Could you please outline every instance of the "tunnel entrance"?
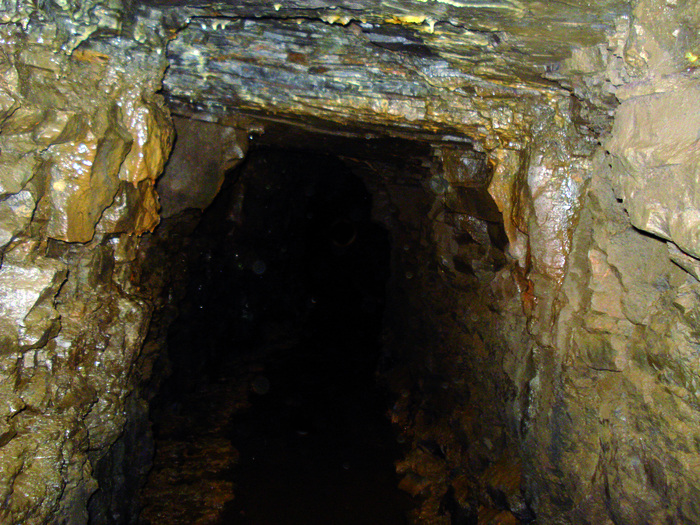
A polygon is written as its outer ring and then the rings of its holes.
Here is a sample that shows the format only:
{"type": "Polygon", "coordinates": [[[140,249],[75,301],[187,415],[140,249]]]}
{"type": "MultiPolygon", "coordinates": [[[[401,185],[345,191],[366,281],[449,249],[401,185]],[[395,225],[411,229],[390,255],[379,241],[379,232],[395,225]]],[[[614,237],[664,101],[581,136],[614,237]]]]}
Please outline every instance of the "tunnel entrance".
{"type": "Polygon", "coordinates": [[[249,524],[406,523],[406,512],[413,506],[410,497],[399,489],[394,463],[402,453],[386,414],[390,400],[377,386],[376,373],[391,360],[381,349],[382,322],[391,255],[389,232],[372,220],[372,197],[361,180],[337,156],[261,145],[251,150],[244,164],[229,174],[217,198],[203,216],[195,235],[201,252],[177,321],[172,326],[168,342],[172,374],[153,405],[157,449],[154,467],[142,498],[145,506],[142,516],[143,524],[212,522],[249,524]]]}

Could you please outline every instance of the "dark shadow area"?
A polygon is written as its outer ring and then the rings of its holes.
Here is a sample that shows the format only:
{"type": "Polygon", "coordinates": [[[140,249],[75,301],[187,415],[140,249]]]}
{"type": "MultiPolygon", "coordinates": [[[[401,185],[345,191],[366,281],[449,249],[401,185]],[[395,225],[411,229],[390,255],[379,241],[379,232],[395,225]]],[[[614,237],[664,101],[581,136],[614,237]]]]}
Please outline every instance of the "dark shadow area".
{"type": "MultiPolygon", "coordinates": [[[[232,444],[207,449],[209,458],[226,453],[235,456],[218,462],[230,466],[211,476],[211,463],[202,464],[202,477],[210,476],[214,485],[233,492],[235,497],[214,498],[221,507],[227,501],[220,523],[271,524],[404,524],[412,500],[399,490],[394,462],[401,454],[386,413],[388,400],[375,383],[381,350],[381,333],[391,246],[388,232],[371,221],[372,200],[363,184],[338,157],[265,147],[251,151],[244,165],[229,175],[215,203],[208,209],[195,233],[202,251],[178,319],[171,329],[168,343],[172,374],[152,407],[158,449],[170,451],[174,439],[185,443],[173,462],[198,453],[186,444],[211,431],[198,421],[213,417],[221,439],[232,444]],[[185,416],[183,412],[211,410],[211,414],[185,416]]],[[[154,469],[158,474],[168,468],[157,456],[154,469]]],[[[169,489],[162,491],[175,499],[183,493],[169,489]]],[[[148,490],[152,499],[157,492],[151,479],[148,490]]]]}

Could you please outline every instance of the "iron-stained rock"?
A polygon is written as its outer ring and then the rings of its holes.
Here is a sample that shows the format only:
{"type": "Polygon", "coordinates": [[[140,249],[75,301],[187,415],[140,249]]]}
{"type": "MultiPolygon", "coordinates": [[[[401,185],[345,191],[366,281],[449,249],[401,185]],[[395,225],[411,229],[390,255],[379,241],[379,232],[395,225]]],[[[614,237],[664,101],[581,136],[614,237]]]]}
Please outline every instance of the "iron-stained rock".
{"type": "MultiPolygon", "coordinates": [[[[700,126],[698,1],[653,0],[547,3],[530,0],[461,1],[280,0],[276,3],[151,0],[144,2],[0,2],[0,245],[3,249],[0,285],[0,522],[86,524],[87,502],[100,475],[120,488],[114,468],[93,469],[89,459],[106,466],[128,419],[146,413],[141,381],[147,381],[162,333],[141,350],[154,305],[172,300],[157,297],[165,283],[176,283],[190,245],[174,234],[171,257],[157,257],[169,270],[141,273],[150,256],[136,238],[159,223],[156,182],[170,154],[173,133],[168,108],[157,93],[162,88],[175,112],[201,120],[179,125],[195,128],[185,163],[176,156],[161,184],[166,215],[211,203],[234,147],[225,135],[236,126],[261,133],[283,122],[371,143],[378,137],[420,138],[420,146],[394,167],[344,154],[348,163],[362,172],[375,197],[374,217],[389,229],[394,243],[391,309],[387,322],[394,355],[410,358],[409,373],[392,375],[398,397],[392,416],[406,444],[407,456],[399,465],[407,491],[423,495],[422,518],[446,521],[437,511],[446,486],[454,486],[454,500],[472,522],[479,496],[483,521],[520,518],[573,523],[696,523],[700,515],[699,432],[700,207],[698,130],[700,126]],[[524,496],[514,475],[506,491],[489,476],[505,450],[522,459],[524,496]],[[509,245],[494,246],[494,229],[502,223],[509,245]],[[433,441],[443,454],[428,454],[416,444],[433,441]],[[421,156],[423,145],[442,155],[421,156]]],[[[183,232],[195,229],[192,215],[183,218],[183,232]]],[[[239,201],[231,220],[245,220],[239,201]]]]}

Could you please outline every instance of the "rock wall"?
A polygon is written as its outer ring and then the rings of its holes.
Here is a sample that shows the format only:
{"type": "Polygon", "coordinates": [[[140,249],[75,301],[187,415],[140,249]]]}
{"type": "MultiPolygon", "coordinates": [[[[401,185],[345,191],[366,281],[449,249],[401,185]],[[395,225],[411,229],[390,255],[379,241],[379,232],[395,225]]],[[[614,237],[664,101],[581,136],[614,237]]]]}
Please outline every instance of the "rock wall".
{"type": "Polygon", "coordinates": [[[154,183],[168,156],[173,135],[169,112],[156,94],[165,66],[161,55],[119,35],[123,14],[115,3],[114,8],[85,2],[80,8],[64,3],[40,12],[32,3],[6,2],[2,6],[2,82],[0,86],[0,163],[2,254],[0,277],[2,344],[0,459],[0,520],[4,523],[87,523],[87,500],[97,488],[95,466],[122,433],[130,413],[147,409],[129,398],[135,374],[134,366],[146,335],[152,308],[151,299],[138,288],[138,235],[155,227],[159,220],[154,183]],[[84,40],[100,37],[90,49],[84,40]]]}
{"type": "MultiPolygon", "coordinates": [[[[585,73],[571,81],[575,92],[584,94],[591,85],[613,92],[622,103],[614,112],[614,124],[609,135],[600,136],[602,145],[584,159],[584,169],[563,179],[566,188],[583,178],[585,190],[577,201],[573,226],[559,231],[569,237],[562,274],[546,275],[533,260],[534,306],[528,325],[538,344],[533,353],[534,368],[530,376],[515,385],[529,396],[518,417],[528,423],[520,436],[527,488],[540,516],[578,523],[693,523],[698,519],[696,478],[691,458],[697,454],[697,414],[692,386],[696,372],[692,360],[696,279],[692,277],[694,249],[687,234],[692,227],[693,205],[687,197],[696,185],[691,158],[695,147],[684,125],[694,117],[684,116],[685,101],[694,105],[697,77],[694,71],[696,36],[689,38],[689,28],[698,26],[697,5],[641,2],[635,6],[625,41],[614,37],[607,49],[606,70],[585,71],[581,57],[594,54],[590,48],[573,57],[563,68],[585,73]],[[682,90],[684,103],[670,101],[669,83],[682,90]]],[[[527,173],[530,186],[534,174],[531,166],[527,173]]]]}
{"type": "MultiPolygon", "coordinates": [[[[445,218],[460,187],[450,182],[429,217],[434,251],[420,280],[406,285],[415,304],[411,309],[430,329],[415,328],[406,338],[423,348],[419,385],[400,398],[393,414],[415,442],[402,468],[407,489],[426,497],[422,512],[428,522],[441,512],[478,518],[480,523],[507,519],[507,512],[525,522],[535,515],[543,523],[695,523],[698,518],[695,462],[698,423],[695,396],[695,329],[698,309],[695,214],[697,128],[695,116],[697,78],[695,48],[688,27],[697,28],[697,5],[639,3],[631,19],[622,21],[606,47],[580,48],[551,77],[570,87],[578,97],[533,107],[530,142],[522,149],[497,148],[487,151],[494,169],[489,190],[502,212],[511,264],[482,269],[485,258],[467,257],[473,280],[464,290],[463,243],[465,231],[475,242],[474,219],[486,219],[471,212],[457,224],[445,218]],[[591,119],[592,108],[604,106],[606,91],[620,101],[609,133],[603,114],[591,119]],[[523,471],[509,458],[511,444],[518,448],[523,471]],[[427,380],[432,372],[444,386],[442,392],[427,380]],[[455,409],[466,404],[478,417],[455,409]],[[434,333],[432,339],[420,339],[420,333],[434,333]],[[426,435],[439,449],[425,445],[426,435]]],[[[455,179],[445,161],[446,180],[455,179]]],[[[494,247],[483,236],[482,246],[494,247]]]]}

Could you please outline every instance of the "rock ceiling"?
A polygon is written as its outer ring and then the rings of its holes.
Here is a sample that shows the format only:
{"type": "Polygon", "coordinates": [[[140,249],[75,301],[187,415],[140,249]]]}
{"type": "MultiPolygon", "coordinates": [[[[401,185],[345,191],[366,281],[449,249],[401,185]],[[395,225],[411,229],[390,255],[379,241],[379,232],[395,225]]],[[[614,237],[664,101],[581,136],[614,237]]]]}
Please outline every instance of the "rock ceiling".
{"type": "Polygon", "coordinates": [[[141,6],[138,32],[147,40],[164,25],[169,28],[168,63],[163,91],[181,112],[203,112],[223,117],[234,107],[240,112],[303,116],[353,126],[387,126],[406,131],[462,132],[486,142],[487,130],[495,130],[502,144],[522,141],[524,132],[516,114],[526,112],[529,98],[562,94],[562,87],[554,81],[560,62],[580,49],[606,42],[629,12],[628,1],[550,3],[529,1],[422,1],[395,2],[365,1],[328,2],[324,1],[266,3],[248,2],[222,3],[153,1],[141,6]]]}

